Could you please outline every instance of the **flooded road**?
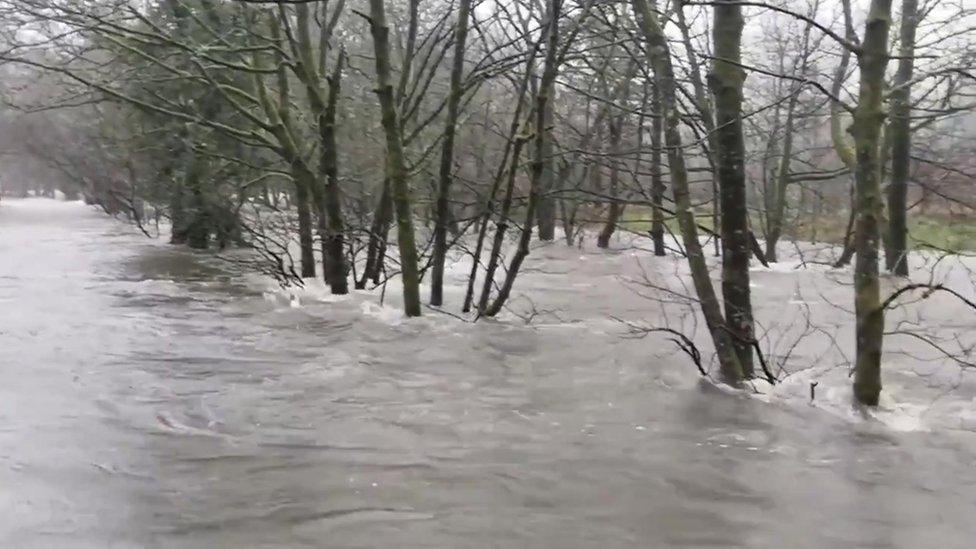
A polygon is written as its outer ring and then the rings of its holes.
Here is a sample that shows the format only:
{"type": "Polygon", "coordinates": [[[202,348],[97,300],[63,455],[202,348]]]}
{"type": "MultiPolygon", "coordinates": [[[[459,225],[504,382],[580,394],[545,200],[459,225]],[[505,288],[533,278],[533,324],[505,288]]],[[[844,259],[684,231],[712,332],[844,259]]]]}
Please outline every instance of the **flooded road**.
{"type": "MultiPolygon", "coordinates": [[[[966,429],[896,432],[876,422],[845,421],[814,407],[771,404],[697,384],[692,367],[680,358],[657,359],[646,341],[622,338],[609,322],[530,326],[488,322],[470,325],[442,316],[401,323],[371,312],[372,295],[290,306],[287,299],[266,295],[259,285],[192,254],[149,239],[81,204],[38,200],[2,202],[0,213],[0,548],[412,547],[571,547],[972,548],[976,537],[976,435],[966,429]]],[[[617,300],[635,310],[649,306],[625,294],[617,300]]]]}

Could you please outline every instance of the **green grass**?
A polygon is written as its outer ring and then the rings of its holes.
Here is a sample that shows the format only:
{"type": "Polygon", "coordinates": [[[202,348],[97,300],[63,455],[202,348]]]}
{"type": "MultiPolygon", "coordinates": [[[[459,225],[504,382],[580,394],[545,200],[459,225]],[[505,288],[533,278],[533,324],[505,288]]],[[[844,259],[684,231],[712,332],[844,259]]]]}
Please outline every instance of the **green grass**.
{"type": "MultiPolygon", "coordinates": [[[[643,234],[647,234],[651,228],[652,211],[650,207],[642,206],[628,205],[620,221],[619,226],[624,230],[643,234]]],[[[696,217],[699,225],[711,229],[713,226],[711,212],[698,212],[696,217]]],[[[665,224],[671,231],[676,233],[678,230],[678,224],[676,219],[672,218],[669,214],[665,214],[665,224]]]]}
{"type": "Polygon", "coordinates": [[[976,250],[976,219],[952,219],[929,217],[920,218],[916,217],[909,222],[909,237],[911,246],[916,249],[928,246],[933,246],[937,248],[955,251],[971,251],[976,250]]]}
{"type": "MultiPolygon", "coordinates": [[[[909,242],[912,249],[922,249],[926,246],[955,251],[976,251],[976,218],[952,218],[930,215],[924,216],[916,215],[909,218],[909,242]]],[[[824,216],[816,219],[815,226],[807,216],[799,223],[786,227],[783,239],[794,238],[800,240],[841,244],[845,235],[847,216],[824,216]]],[[[647,207],[630,205],[625,210],[620,222],[620,227],[625,230],[643,234],[647,234],[651,226],[651,209],[647,207]]],[[[711,212],[699,212],[697,218],[699,224],[704,227],[712,228],[711,212]]],[[[666,224],[669,229],[676,233],[678,229],[676,220],[666,216],[666,224]]],[[[759,219],[754,219],[752,224],[757,233],[757,237],[762,238],[759,219]]]]}

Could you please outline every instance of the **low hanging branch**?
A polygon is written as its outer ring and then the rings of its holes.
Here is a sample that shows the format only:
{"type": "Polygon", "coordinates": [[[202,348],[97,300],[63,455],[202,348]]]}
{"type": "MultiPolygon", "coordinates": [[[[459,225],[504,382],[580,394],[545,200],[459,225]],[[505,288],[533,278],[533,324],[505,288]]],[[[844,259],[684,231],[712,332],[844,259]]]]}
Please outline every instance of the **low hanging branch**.
{"type": "Polygon", "coordinates": [[[970,308],[976,311],[976,302],[964,296],[957,291],[948,287],[943,284],[913,283],[900,288],[889,296],[881,305],[881,310],[889,310],[894,308],[895,303],[899,297],[907,293],[917,290],[925,290],[922,295],[922,300],[927,299],[937,292],[944,292],[953,296],[970,308]]]}

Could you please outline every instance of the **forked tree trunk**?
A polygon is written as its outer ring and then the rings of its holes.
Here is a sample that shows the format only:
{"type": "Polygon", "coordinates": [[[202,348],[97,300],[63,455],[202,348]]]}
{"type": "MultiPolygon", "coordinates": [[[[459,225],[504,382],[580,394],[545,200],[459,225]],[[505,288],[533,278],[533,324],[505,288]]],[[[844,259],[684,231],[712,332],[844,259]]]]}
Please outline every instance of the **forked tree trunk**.
{"type": "MultiPolygon", "coordinates": [[[[277,102],[272,102],[271,97],[258,74],[253,75],[266,116],[274,122],[273,133],[280,147],[280,154],[289,164],[295,190],[295,200],[299,224],[299,243],[301,258],[301,277],[314,279],[316,271],[314,255],[312,208],[314,204],[317,210],[321,203],[318,199],[319,190],[314,174],[299,150],[294,138],[296,134],[292,125],[290,81],[287,74],[280,20],[273,13],[269,13],[269,23],[272,39],[277,47],[273,56],[277,66],[275,72],[277,83],[277,102]]],[[[319,211],[319,232],[324,231],[324,221],[319,211]]]]}
{"type": "MultiPolygon", "coordinates": [[[[610,167],[609,190],[610,202],[604,227],[598,237],[597,245],[601,248],[607,248],[611,238],[615,232],[626,205],[619,198],[619,185],[622,158],[622,153],[621,149],[624,124],[627,116],[625,112],[619,112],[610,115],[607,125],[610,141],[610,167]]],[[[611,98],[614,103],[624,105],[629,102],[631,93],[631,84],[637,72],[637,63],[632,61],[628,66],[621,81],[617,86],[611,98]]],[[[639,171],[639,166],[635,166],[634,172],[639,171]]]]}
{"type": "MultiPolygon", "coordinates": [[[[521,266],[528,254],[536,211],[543,193],[543,182],[545,163],[552,158],[546,154],[547,143],[550,139],[547,121],[548,104],[551,99],[558,70],[559,20],[562,0],[550,0],[548,11],[549,19],[545,61],[542,76],[536,97],[533,144],[533,157],[529,198],[526,206],[525,219],[517,249],[508,267],[508,271],[495,299],[480,312],[486,316],[491,317],[496,315],[501,311],[508,299],[521,266]]],[[[512,171],[517,170],[517,162],[513,162],[512,171]]]]}
{"type": "Polygon", "coordinates": [[[668,154],[674,200],[678,222],[700,308],[704,317],[718,357],[722,376],[729,383],[739,383],[743,378],[742,367],[735,349],[733,339],[725,324],[720,304],[711,281],[703,249],[699,240],[696,223],[692,209],[687,167],[685,163],[681,133],[681,117],[677,97],[677,89],[668,39],[655,14],[650,8],[647,0],[632,0],[641,34],[645,41],[645,52],[654,71],[655,80],[660,89],[662,111],[664,118],[664,136],[668,154]]]}
{"type": "Polygon", "coordinates": [[[376,205],[369,233],[365,266],[361,277],[356,283],[357,289],[364,289],[368,280],[375,284],[380,284],[388,235],[393,215],[393,209],[390,179],[384,176],[380,197],[376,205]]]}
{"type": "MultiPolygon", "coordinates": [[[[715,118],[712,105],[708,97],[706,88],[701,76],[700,62],[695,48],[692,43],[691,30],[684,13],[684,0],[677,0],[675,6],[675,21],[680,32],[689,68],[688,73],[694,93],[694,105],[700,117],[706,136],[701,145],[711,166],[712,206],[712,228],[716,234],[721,234],[721,198],[718,161],[717,157],[719,146],[717,142],[718,136],[715,125],[715,118]]],[[[716,237],[714,241],[714,256],[721,256],[721,245],[720,238],[716,237]]]]}
{"type": "MultiPolygon", "coordinates": [[[[533,72],[534,58],[542,42],[541,40],[535,43],[529,55],[525,72],[520,82],[516,99],[515,111],[512,116],[508,134],[503,150],[501,160],[486,199],[480,223],[476,245],[472,260],[472,266],[469,276],[462,311],[466,313],[470,311],[473,305],[475,285],[490,221],[493,214],[497,192],[503,181],[507,172],[506,168],[509,157],[518,141],[523,109],[526,103],[525,98],[533,72]]],[[[478,311],[483,310],[487,303],[479,300],[478,311]]],[[[500,223],[507,223],[507,215],[498,218],[500,223]]],[[[486,273],[489,290],[493,282],[486,273]]],[[[511,163],[516,166],[519,162],[515,160],[511,163]]],[[[495,253],[493,245],[492,250],[493,258],[495,253]]],[[[514,154],[519,155],[520,149],[514,154]]]]}
{"type": "MultiPolygon", "coordinates": [[[[288,30],[285,34],[295,56],[295,62],[291,64],[292,70],[305,86],[307,98],[316,121],[319,141],[319,161],[317,177],[312,175],[311,185],[318,215],[318,227],[321,241],[324,281],[329,284],[333,294],[348,294],[347,265],[345,250],[345,231],[338,177],[338,155],[335,128],[339,96],[341,89],[340,82],[345,56],[344,50],[339,51],[333,73],[327,76],[325,72],[328,44],[331,34],[331,26],[324,19],[327,14],[322,14],[320,41],[317,60],[311,36],[311,14],[307,4],[302,3],[295,7],[297,32],[291,32],[291,24],[283,7],[279,5],[279,13],[288,30]],[[327,90],[323,90],[322,80],[328,81],[327,90]]],[[[336,8],[334,17],[341,13],[343,6],[341,2],[336,8]]]]}
{"type": "Polygon", "coordinates": [[[381,106],[382,120],[387,147],[387,172],[390,179],[394,207],[397,219],[397,230],[405,315],[412,317],[421,315],[421,304],[419,290],[419,279],[418,254],[416,246],[407,166],[402,140],[402,135],[391,76],[389,30],[386,20],[384,0],[370,0],[370,28],[374,43],[377,84],[376,92],[381,106]]]}
{"type": "Polygon", "coordinates": [[[515,139],[512,154],[511,168],[509,168],[506,185],[500,208],[495,234],[489,254],[488,262],[482,286],[482,291],[478,304],[478,309],[481,313],[487,309],[494,284],[494,279],[497,269],[502,258],[502,249],[505,239],[505,235],[509,226],[515,185],[521,156],[521,152],[527,137],[519,134],[515,139]]]}

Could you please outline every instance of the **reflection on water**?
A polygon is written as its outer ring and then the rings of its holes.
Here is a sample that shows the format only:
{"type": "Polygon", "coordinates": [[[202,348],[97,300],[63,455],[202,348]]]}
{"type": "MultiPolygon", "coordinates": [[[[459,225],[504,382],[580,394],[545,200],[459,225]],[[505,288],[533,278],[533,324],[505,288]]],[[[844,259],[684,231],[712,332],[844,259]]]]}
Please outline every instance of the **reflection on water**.
{"type": "Polygon", "coordinates": [[[241,278],[190,253],[141,238],[126,227],[78,204],[10,200],[0,208],[0,483],[0,546],[16,547],[972,547],[976,506],[976,460],[969,435],[894,434],[877,425],[840,422],[814,410],[770,405],[700,386],[662,381],[689,378],[688,365],[649,362],[646,343],[579,327],[548,329],[489,323],[463,325],[444,319],[428,319],[391,326],[363,314],[356,298],[295,309],[264,297],[241,278]]]}

